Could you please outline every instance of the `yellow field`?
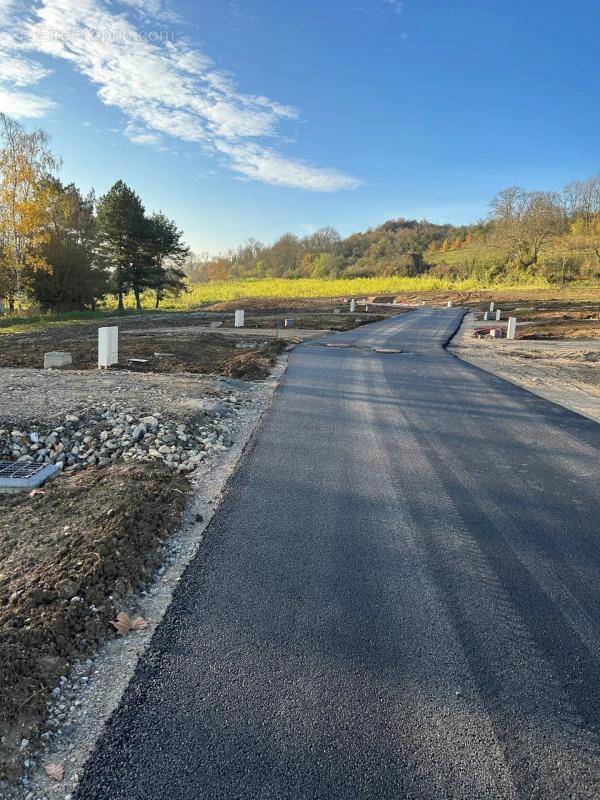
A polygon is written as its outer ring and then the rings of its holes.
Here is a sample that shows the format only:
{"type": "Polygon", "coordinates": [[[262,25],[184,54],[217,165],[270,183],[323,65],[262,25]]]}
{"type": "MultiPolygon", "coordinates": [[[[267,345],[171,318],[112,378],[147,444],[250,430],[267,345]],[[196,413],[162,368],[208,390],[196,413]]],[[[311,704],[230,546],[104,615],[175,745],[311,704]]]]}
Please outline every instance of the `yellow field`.
{"type": "MultiPolygon", "coordinates": [[[[423,276],[412,278],[393,277],[387,278],[328,279],[271,279],[218,282],[207,284],[192,285],[190,292],[176,299],[163,301],[162,307],[166,309],[185,310],[202,304],[246,298],[304,298],[358,296],[368,296],[406,292],[414,293],[436,291],[471,291],[493,288],[484,286],[476,278],[459,281],[423,276]]],[[[550,284],[543,278],[532,279],[527,285],[511,286],[502,284],[502,288],[535,289],[549,288],[550,284]]]]}

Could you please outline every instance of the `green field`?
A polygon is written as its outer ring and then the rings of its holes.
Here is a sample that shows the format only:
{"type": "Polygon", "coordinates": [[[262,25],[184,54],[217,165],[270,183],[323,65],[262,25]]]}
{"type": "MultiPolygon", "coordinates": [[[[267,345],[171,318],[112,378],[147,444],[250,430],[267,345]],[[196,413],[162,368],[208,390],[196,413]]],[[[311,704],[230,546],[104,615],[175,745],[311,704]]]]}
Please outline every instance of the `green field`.
{"type": "MultiPolygon", "coordinates": [[[[540,276],[524,282],[496,282],[489,284],[475,278],[460,281],[443,278],[421,276],[413,278],[392,277],[384,278],[332,279],[270,279],[218,282],[191,286],[190,291],[178,298],[164,300],[158,313],[186,312],[214,303],[248,299],[282,299],[361,297],[402,294],[417,300],[422,293],[424,299],[435,293],[493,292],[498,299],[516,295],[523,296],[531,292],[534,297],[560,299],[573,302],[600,301],[600,287],[590,282],[573,282],[564,286],[553,285],[540,276]]],[[[54,314],[36,314],[28,312],[12,317],[0,317],[0,334],[25,333],[57,326],[99,322],[109,317],[117,316],[115,301],[111,299],[100,310],[54,314]]],[[[154,308],[154,297],[149,294],[143,298],[145,312],[157,313],[154,308]]],[[[125,317],[135,314],[133,296],[126,298],[125,317]]]]}
{"type": "MultiPolygon", "coordinates": [[[[400,293],[413,293],[437,291],[472,291],[488,288],[476,279],[453,281],[449,279],[421,276],[413,278],[395,277],[360,278],[352,279],[269,279],[219,282],[191,286],[190,292],[175,300],[168,300],[163,303],[163,308],[183,310],[204,304],[247,298],[307,298],[357,296],[362,297],[400,293]]],[[[515,287],[503,284],[503,288],[548,288],[550,284],[543,278],[532,278],[531,282],[515,287]]]]}

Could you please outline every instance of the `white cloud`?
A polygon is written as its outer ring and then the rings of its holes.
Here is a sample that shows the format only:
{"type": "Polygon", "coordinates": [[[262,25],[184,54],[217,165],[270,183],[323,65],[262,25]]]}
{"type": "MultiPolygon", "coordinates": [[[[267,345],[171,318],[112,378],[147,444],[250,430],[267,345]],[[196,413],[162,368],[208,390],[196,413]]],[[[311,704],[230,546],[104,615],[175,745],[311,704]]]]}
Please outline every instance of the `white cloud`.
{"type": "Polygon", "coordinates": [[[180,21],[180,17],[167,7],[165,3],[160,0],[120,0],[123,4],[132,8],[144,19],[151,19],[159,21],[174,22],[180,21]]]}
{"type": "Polygon", "coordinates": [[[46,98],[27,92],[14,92],[4,87],[0,86],[0,112],[16,118],[41,118],[46,116],[57,107],[56,103],[46,98]]]}
{"type": "MultiPolygon", "coordinates": [[[[19,36],[14,35],[14,25],[5,26],[0,21],[0,46],[12,51],[11,70],[17,71],[24,52],[36,52],[69,62],[96,87],[100,101],[124,112],[129,122],[124,133],[134,143],[164,149],[164,136],[198,144],[205,151],[225,157],[231,169],[247,178],[277,185],[324,191],[353,188],[358,181],[335,170],[318,167],[297,159],[290,159],[275,151],[273,142],[282,140],[280,125],[299,116],[295,109],[262,96],[240,92],[233,77],[225,71],[216,68],[210,58],[183,40],[176,41],[171,30],[142,30],[133,23],[130,14],[116,13],[114,4],[107,5],[107,0],[39,0],[28,14],[21,7],[19,36]]],[[[126,6],[160,21],[169,18],[170,13],[161,0],[124,0],[126,6]]],[[[47,75],[47,70],[35,61],[28,61],[19,71],[28,86],[47,75]]],[[[29,94],[14,100],[14,109],[30,107],[39,116],[44,103],[50,109],[49,101],[29,94]]],[[[0,4],[15,3],[21,0],[0,0],[0,4]]]]}
{"type": "Polygon", "coordinates": [[[326,192],[355,188],[359,185],[357,180],[338,171],[314,166],[302,161],[282,157],[269,148],[249,143],[233,144],[226,142],[218,142],[217,148],[231,158],[231,165],[234,170],[249,178],[276,185],[326,192]]]}

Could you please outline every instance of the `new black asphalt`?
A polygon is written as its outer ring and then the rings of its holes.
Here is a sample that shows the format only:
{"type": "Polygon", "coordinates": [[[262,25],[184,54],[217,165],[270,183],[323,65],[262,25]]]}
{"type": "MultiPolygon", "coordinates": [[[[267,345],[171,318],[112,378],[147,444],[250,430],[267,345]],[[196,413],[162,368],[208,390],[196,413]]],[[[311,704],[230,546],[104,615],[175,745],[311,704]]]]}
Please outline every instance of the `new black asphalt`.
{"type": "Polygon", "coordinates": [[[600,426],[461,361],[442,348],[462,317],[460,310],[423,308],[364,328],[297,347],[275,398],[166,614],[123,699],[88,764],[77,797],[81,800],[386,799],[474,798],[478,800],[600,798],[600,513],[598,478],[600,426]],[[370,348],[407,351],[381,353],[370,348]]]}

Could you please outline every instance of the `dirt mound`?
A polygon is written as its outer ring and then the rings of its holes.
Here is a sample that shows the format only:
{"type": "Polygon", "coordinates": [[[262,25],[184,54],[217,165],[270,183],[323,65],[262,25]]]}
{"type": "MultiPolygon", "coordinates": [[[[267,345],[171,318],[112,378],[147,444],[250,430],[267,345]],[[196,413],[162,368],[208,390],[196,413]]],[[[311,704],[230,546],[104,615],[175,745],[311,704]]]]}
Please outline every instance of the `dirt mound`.
{"type": "Polygon", "coordinates": [[[188,493],[188,481],[161,466],[121,465],[102,470],[90,469],[71,478],[61,478],[46,486],[46,494],[0,496],[0,778],[13,778],[20,773],[19,750],[22,739],[35,740],[51,691],[61,675],[67,674],[71,661],[92,652],[107,636],[115,635],[109,623],[131,590],[149,577],[161,561],[161,544],[180,519],[188,493]]]}

